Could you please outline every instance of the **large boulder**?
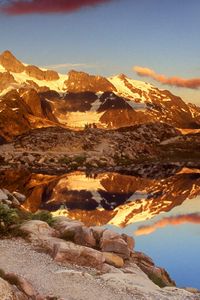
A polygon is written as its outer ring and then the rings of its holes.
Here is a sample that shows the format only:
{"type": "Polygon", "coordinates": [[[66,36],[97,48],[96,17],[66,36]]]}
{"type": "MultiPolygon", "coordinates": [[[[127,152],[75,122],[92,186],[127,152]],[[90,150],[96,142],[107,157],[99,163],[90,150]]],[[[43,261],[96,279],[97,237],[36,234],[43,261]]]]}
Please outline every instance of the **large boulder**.
{"type": "Polygon", "coordinates": [[[117,254],[121,256],[126,259],[130,258],[130,254],[131,252],[128,246],[128,245],[120,235],[109,230],[105,230],[101,238],[100,245],[100,249],[104,252],[112,252],[117,254]]]}
{"type": "Polygon", "coordinates": [[[96,245],[96,241],[93,235],[93,231],[89,228],[83,225],[83,223],[78,221],[72,221],[64,220],[57,223],[55,227],[59,231],[60,235],[61,238],[67,240],[72,241],[77,244],[90,247],[95,247],[96,245]]]}
{"type": "Polygon", "coordinates": [[[129,249],[132,251],[135,246],[135,242],[134,238],[128,235],[124,234],[121,235],[121,236],[123,239],[127,244],[129,249]]]}
{"type": "Polygon", "coordinates": [[[35,241],[40,248],[51,255],[55,261],[62,263],[68,263],[68,262],[79,265],[86,266],[95,267],[93,268],[101,269],[104,262],[105,262],[105,257],[104,259],[103,253],[94,249],[79,245],[74,244],[74,243],[57,238],[43,235],[42,236],[38,235],[35,241]]]}
{"type": "Polygon", "coordinates": [[[101,269],[105,260],[103,253],[94,249],[74,244],[75,243],[67,242],[59,242],[59,243],[55,245],[54,252],[54,259],[59,262],[69,262],[74,263],[80,265],[93,267],[97,269],[101,269]]]}
{"type": "Polygon", "coordinates": [[[113,266],[117,268],[122,268],[124,266],[124,262],[122,258],[119,256],[113,253],[109,252],[103,252],[103,257],[104,255],[105,261],[106,263],[113,266]]]}
{"type": "Polygon", "coordinates": [[[56,236],[57,234],[56,230],[52,228],[45,222],[38,220],[31,220],[26,222],[20,226],[20,230],[25,233],[29,235],[30,239],[35,237],[37,240],[37,237],[48,236],[56,236]]]}

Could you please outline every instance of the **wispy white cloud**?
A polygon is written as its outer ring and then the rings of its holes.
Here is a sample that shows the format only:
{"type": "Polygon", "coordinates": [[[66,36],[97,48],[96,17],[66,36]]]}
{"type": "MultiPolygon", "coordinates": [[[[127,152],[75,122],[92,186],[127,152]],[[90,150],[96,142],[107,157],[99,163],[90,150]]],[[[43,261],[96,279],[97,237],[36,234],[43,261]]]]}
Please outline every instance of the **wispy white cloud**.
{"type": "Polygon", "coordinates": [[[78,67],[86,69],[89,68],[96,68],[100,67],[98,65],[94,65],[85,63],[62,63],[64,64],[59,64],[49,65],[43,66],[43,68],[50,69],[57,69],[55,70],[63,69],[80,68],[78,67]]]}

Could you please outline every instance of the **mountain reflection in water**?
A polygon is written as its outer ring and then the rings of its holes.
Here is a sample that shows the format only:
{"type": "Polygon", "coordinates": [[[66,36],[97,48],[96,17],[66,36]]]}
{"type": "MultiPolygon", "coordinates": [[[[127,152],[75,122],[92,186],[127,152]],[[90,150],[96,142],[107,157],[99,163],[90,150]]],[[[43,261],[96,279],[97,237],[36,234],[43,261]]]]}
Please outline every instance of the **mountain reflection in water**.
{"type": "MultiPolygon", "coordinates": [[[[123,228],[130,224],[151,219],[162,213],[171,211],[174,207],[179,206],[187,199],[196,198],[200,193],[200,170],[182,168],[174,171],[171,175],[163,173],[158,179],[151,175],[147,176],[138,175],[133,176],[116,173],[106,173],[92,174],[88,175],[83,172],[75,172],[58,176],[54,176],[39,174],[28,174],[11,170],[3,172],[0,176],[0,186],[8,188],[10,190],[17,190],[26,194],[27,198],[23,208],[32,212],[42,209],[50,211],[55,215],[65,215],[71,218],[80,220],[89,226],[110,224],[123,228]]],[[[155,224],[156,228],[164,226],[160,224],[155,224]]],[[[199,213],[198,207],[196,212],[194,208],[193,213],[199,213]]],[[[170,219],[162,224],[171,223],[170,219]]],[[[141,235],[141,229],[136,233],[141,235]]],[[[187,222],[187,216],[183,219],[187,222]]],[[[172,220],[171,224],[176,222],[172,220]]],[[[192,220],[191,216],[188,221],[192,220]]],[[[155,229],[149,229],[150,231],[155,229]]]]}
{"type": "Polygon", "coordinates": [[[200,289],[199,259],[200,239],[200,170],[177,167],[161,167],[146,167],[131,175],[114,173],[86,174],[82,172],[76,172],[69,174],[51,176],[42,174],[31,174],[26,171],[9,170],[0,173],[0,186],[12,191],[17,190],[28,196],[23,208],[35,212],[40,209],[50,210],[54,215],[64,215],[81,221],[90,226],[97,225],[111,227],[115,226],[114,231],[123,232],[134,236],[136,240],[136,248],[150,255],[157,264],[166,268],[179,286],[193,286],[200,289]]]}

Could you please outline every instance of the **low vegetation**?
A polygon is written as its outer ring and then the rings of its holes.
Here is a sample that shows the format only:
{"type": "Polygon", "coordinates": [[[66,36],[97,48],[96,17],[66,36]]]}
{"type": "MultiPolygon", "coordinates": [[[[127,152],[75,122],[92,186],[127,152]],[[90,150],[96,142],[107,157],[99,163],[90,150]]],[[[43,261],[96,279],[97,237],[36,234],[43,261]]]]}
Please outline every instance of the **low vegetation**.
{"type": "Polygon", "coordinates": [[[39,220],[43,221],[47,223],[51,226],[53,225],[54,219],[50,212],[44,211],[40,211],[34,214],[29,212],[17,209],[10,208],[6,205],[4,204],[0,204],[0,237],[4,237],[9,236],[7,237],[13,236],[20,235],[20,233],[18,229],[20,225],[21,224],[26,221],[31,220],[39,220]]]}

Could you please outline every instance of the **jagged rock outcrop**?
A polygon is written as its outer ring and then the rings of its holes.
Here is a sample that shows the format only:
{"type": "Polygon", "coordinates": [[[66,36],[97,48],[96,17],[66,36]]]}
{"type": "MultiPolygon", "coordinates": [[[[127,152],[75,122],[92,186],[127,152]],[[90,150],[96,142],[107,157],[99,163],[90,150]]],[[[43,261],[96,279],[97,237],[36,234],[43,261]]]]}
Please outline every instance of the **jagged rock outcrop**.
{"type": "Polygon", "coordinates": [[[4,91],[3,90],[8,88],[9,87],[14,83],[16,83],[16,82],[13,76],[8,72],[3,72],[5,73],[0,73],[0,91],[4,91]]]}
{"type": "Polygon", "coordinates": [[[78,72],[73,70],[68,73],[68,78],[65,83],[68,91],[70,93],[76,93],[91,92],[95,93],[100,92],[111,92],[116,90],[116,89],[106,78],[99,76],[95,76],[82,72],[78,72]]]}
{"type": "Polygon", "coordinates": [[[20,73],[24,71],[25,70],[25,66],[17,59],[16,58],[10,51],[6,50],[0,56],[0,64],[8,71],[16,73],[20,73]]]}
{"type": "Polygon", "coordinates": [[[32,89],[30,90],[26,91],[21,91],[20,96],[23,101],[27,104],[30,109],[32,114],[35,116],[39,117],[43,117],[43,112],[41,102],[41,100],[36,90],[32,89]]]}
{"type": "Polygon", "coordinates": [[[0,102],[0,134],[3,139],[8,140],[12,139],[13,137],[27,132],[31,129],[39,127],[46,127],[54,125],[58,123],[57,118],[53,115],[51,105],[33,89],[20,89],[19,91],[15,90],[12,90],[5,95],[2,96],[0,102]]]}
{"type": "Polygon", "coordinates": [[[46,80],[51,81],[58,80],[59,78],[59,76],[57,72],[49,70],[46,70],[44,71],[35,66],[31,65],[30,65],[25,68],[25,70],[26,74],[31,77],[35,78],[39,80],[46,80]]]}

